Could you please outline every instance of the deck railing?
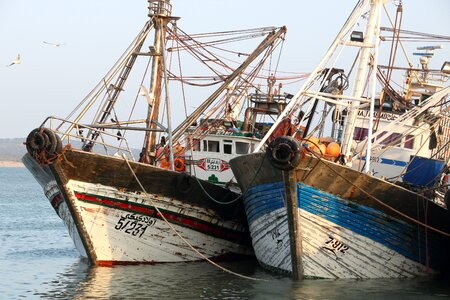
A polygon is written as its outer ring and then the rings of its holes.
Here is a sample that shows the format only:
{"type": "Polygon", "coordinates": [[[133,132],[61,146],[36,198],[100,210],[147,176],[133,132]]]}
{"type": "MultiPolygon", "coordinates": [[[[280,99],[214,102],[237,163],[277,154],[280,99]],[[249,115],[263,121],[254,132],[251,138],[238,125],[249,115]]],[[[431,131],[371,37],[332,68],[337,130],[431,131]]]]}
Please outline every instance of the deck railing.
{"type": "Polygon", "coordinates": [[[170,4],[170,0],[149,0],[149,17],[158,16],[171,16],[172,10],[172,5],[170,4]]]}
{"type": "MultiPolygon", "coordinates": [[[[88,143],[92,143],[103,146],[106,155],[111,155],[122,152],[128,156],[131,160],[135,161],[133,153],[126,138],[122,136],[118,136],[114,134],[106,132],[103,128],[96,128],[88,125],[76,123],[65,119],[53,116],[48,116],[41,125],[41,127],[45,127],[50,129],[60,136],[61,140],[63,141],[67,140],[67,143],[71,143],[71,140],[76,140],[80,141],[82,145],[86,145],[88,143]],[[96,140],[91,139],[87,136],[83,136],[79,133],[84,129],[86,129],[98,136],[96,140]],[[106,141],[108,139],[118,139],[118,145],[115,145],[106,141]],[[66,124],[73,128],[69,131],[63,130],[62,125],[66,124]],[[110,153],[112,149],[116,153],[110,153]]],[[[88,136],[93,136],[92,134],[88,136]]]]}

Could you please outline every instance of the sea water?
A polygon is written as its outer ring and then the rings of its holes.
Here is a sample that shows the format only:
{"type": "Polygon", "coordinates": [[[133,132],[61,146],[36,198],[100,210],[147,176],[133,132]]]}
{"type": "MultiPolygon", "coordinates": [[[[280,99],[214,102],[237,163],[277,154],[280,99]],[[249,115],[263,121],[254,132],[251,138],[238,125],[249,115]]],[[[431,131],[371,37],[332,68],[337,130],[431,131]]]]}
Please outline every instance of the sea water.
{"type": "Polygon", "coordinates": [[[225,268],[254,279],[243,278],[226,272],[206,262],[104,267],[90,266],[80,258],[72,243],[64,226],[44,196],[41,188],[25,168],[0,168],[0,299],[204,299],[443,299],[450,298],[450,280],[443,278],[388,279],[362,280],[307,280],[295,282],[288,278],[274,275],[265,271],[252,259],[236,262],[220,263],[225,268]]]}

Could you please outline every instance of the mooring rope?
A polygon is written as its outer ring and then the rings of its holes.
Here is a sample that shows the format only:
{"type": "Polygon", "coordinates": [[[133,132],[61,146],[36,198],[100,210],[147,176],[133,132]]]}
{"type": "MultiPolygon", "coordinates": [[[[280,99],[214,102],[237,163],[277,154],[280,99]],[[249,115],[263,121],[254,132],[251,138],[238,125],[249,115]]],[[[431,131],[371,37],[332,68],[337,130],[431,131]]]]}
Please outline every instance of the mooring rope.
{"type": "Polygon", "coordinates": [[[196,249],[184,238],[180,234],[172,225],[161,212],[149,195],[135,173],[130,164],[126,156],[123,153],[122,156],[127,164],[133,176],[138,184],[157,212],[171,229],[189,248],[196,253],[202,258],[214,266],[228,273],[236,276],[241,278],[258,281],[267,281],[269,280],[246,276],[232,271],[214,262],[210,259],[201,253],[196,249]]]}

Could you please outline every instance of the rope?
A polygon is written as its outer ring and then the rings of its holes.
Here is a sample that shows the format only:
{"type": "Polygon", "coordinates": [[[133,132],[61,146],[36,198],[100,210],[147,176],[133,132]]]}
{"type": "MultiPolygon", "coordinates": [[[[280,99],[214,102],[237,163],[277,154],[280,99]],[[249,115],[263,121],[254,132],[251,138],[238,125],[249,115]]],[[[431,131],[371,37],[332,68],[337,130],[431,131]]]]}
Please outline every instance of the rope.
{"type": "Polygon", "coordinates": [[[254,181],[257,177],[261,169],[263,164],[266,157],[265,155],[262,160],[260,165],[255,173],[254,177],[253,178],[250,182],[248,186],[246,191],[241,195],[240,195],[234,199],[229,201],[230,202],[221,202],[215,199],[207,193],[207,192],[203,187],[199,179],[195,176],[194,176],[196,179],[203,192],[207,195],[206,196],[216,203],[225,205],[230,204],[240,199],[240,198],[244,198],[254,181]]]}
{"type": "Polygon", "coordinates": [[[238,195],[237,197],[227,202],[222,202],[214,198],[206,191],[201,183],[201,181],[197,178],[199,177],[194,176],[194,177],[198,183],[200,187],[204,193],[208,198],[214,202],[222,205],[226,205],[231,204],[235,202],[240,199],[242,195],[238,195]]]}
{"type": "Polygon", "coordinates": [[[201,253],[196,249],[184,238],[180,234],[172,225],[160,211],[154,202],[149,196],[136,174],[133,170],[126,156],[123,154],[121,155],[128,166],[133,176],[138,184],[157,212],[172,230],[189,248],[196,253],[202,258],[216,267],[228,273],[236,276],[241,278],[258,281],[268,281],[268,280],[256,278],[251,277],[240,274],[227,269],[214,262],[201,253]]]}
{"type": "Polygon", "coordinates": [[[441,234],[445,236],[450,237],[450,233],[445,232],[433,227],[426,224],[407,215],[385,203],[379,199],[373,196],[369,193],[363,189],[358,186],[354,185],[351,181],[344,177],[332,168],[326,163],[323,160],[320,156],[312,151],[307,151],[314,156],[330,170],[345,181],[362,192],[364,194],[381,205],[389,209],[405,218],[422,226],[425,228],[441,234]]]}

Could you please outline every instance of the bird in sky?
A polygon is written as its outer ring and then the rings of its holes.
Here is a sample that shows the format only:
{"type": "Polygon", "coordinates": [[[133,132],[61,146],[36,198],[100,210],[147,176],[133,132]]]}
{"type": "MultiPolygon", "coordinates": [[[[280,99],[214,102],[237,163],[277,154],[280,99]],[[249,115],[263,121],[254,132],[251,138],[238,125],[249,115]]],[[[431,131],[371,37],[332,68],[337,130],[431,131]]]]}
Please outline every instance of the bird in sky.
{"type": "Polygon", "coordinates": [[[44,41],[42,42],[45,44],[47,44],[52,46],[56,48],[60,47],[61,46],[65,45],[65,43],[52,43],[44,41]]]}
{"type": "Polygon", "coordinates": [[[8,65],[5,66],[8,67],[9,67],[16,64],[21,64],[21,58],[19,53],[16,58],[8,65]]]}
{"type": "Polygon", "coordinates": [[[145,86],[141,85],[141,88],[139,94],[141,96],[145,96],[147,101],[149,105],[153,105],[154,95],[154,94],[149,92],[149,91],[145,86]]]}

